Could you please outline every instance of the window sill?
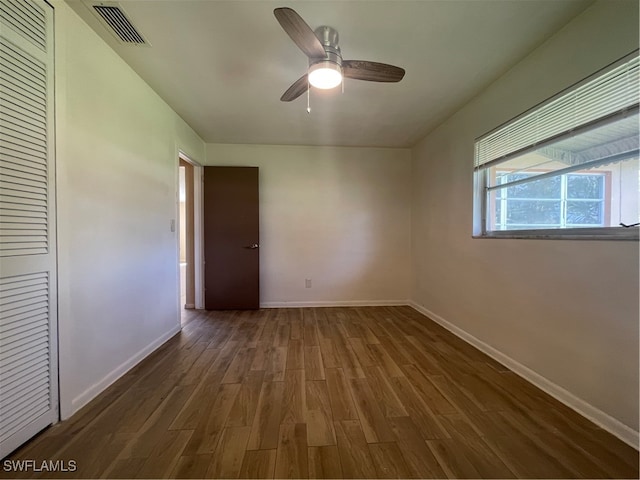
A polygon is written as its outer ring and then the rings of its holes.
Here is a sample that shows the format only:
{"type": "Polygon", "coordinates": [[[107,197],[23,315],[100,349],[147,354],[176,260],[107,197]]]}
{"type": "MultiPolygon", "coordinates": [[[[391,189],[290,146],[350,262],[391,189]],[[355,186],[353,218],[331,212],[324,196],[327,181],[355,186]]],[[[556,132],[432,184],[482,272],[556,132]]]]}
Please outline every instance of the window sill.
{"type": "Polygon", "coordinates": [[[636,241],[640,240],[638,227],[627,228],[629,229],[614,227],[612,228],[605,228],[589,229],[585,228],[573,229],[527,230],[494,231],[471,236],[475,239],[529,239],[552,240],[613,240],[636,241]]]}

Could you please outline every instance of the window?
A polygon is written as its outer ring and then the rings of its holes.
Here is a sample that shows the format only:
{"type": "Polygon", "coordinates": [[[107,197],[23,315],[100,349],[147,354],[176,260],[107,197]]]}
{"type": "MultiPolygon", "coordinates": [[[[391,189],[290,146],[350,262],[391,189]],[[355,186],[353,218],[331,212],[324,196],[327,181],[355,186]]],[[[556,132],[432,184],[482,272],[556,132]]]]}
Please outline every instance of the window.
{"type": "Polygon", "coordinates": [[[638,238],[640,184],[638,92],[638,57],[637,52],[593,76],[478,139],[475,144],[474,236],[505,237],[638,238]]]}
{"type": "Polygon", "coordinates": [[[499,171],[500,184],[509,182],[512,186],[496,190],[494,211],[493,230],[506,230],[547,228],[604,227],[610,204],[605,200],[605,183],[607,179],[607,173],[575,173],[549,177],[539,180],[518,182],[536,176],[531,173],[516,173],[499,171]]]}

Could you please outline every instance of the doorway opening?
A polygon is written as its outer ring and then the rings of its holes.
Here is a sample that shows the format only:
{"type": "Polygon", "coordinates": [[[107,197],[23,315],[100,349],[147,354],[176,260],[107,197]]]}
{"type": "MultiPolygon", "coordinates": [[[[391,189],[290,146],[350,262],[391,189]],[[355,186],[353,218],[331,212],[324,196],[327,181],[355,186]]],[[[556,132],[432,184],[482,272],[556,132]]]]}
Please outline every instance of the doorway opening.
{"type": "Polygon", "coordinates": [[[202,226],[202,167],[180,152],[178,166],[178,202],[179,272],[179,300],[182,324],[186,321],[185,310],[202,309],[204,305],[203,294],[203,281],[202,226]]]}
{"type": "Polygon", "coordinates": [[[191,309],[195,308],[194,282],[193,227],[193,166],[181,158],[179,164],[179,241],[180,283],[180,303],[181,309],[191,309]]]}
{"type": "MultiPolygon", "coordinates": [[[[178,215],[180,282],[180,311],[196,308],[196,269],[195,240],[195,213],[194,166],[180,155],[178,169],[178,198],[179,202],[178,215]]],[[[181,316],[184,323],[184,315],[181,316]]]]}

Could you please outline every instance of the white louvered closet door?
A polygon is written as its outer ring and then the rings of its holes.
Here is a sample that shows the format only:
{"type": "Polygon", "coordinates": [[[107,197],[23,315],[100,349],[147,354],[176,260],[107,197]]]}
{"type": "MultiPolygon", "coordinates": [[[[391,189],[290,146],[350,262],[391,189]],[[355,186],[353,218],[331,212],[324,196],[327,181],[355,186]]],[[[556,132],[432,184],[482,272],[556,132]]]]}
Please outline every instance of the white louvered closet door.
{"type": "Polygon", "coordinates": [[[55,208],[55,191],[53,106],[53,10],[44,0],[0,0],[0,459],[44,428],[58,419],[55,208]]]}

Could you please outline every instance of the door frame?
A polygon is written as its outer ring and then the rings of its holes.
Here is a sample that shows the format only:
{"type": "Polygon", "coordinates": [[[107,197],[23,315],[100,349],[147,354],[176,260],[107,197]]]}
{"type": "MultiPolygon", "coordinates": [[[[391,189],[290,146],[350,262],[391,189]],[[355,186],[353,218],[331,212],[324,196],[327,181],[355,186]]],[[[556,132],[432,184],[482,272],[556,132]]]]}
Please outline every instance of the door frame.
{"type": "MultiPolygon", "coordinates": [[[[189,164],[193,167],[193,244],[194,266],[194,305],[195,309],[204,309],[204,270],[203,266],[204,262],[203,245],[203,190],[202,186],[203,178],[203,167],[182,150],[178,149],[176,168],[176,218],[179,218],[179,179],[178,170],[181,160],[189,164]]],[[[176,248],[176,264],[178,269],[177,282],[177,291],[178,305],[180,305],[180,277],[179,270],[180,266],[179,237],[177,237],[176,248]]]]}

